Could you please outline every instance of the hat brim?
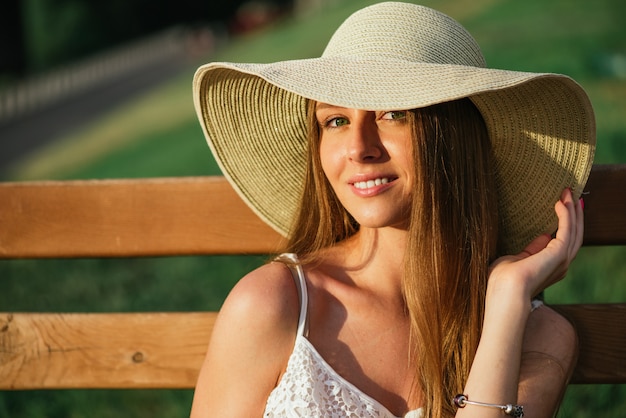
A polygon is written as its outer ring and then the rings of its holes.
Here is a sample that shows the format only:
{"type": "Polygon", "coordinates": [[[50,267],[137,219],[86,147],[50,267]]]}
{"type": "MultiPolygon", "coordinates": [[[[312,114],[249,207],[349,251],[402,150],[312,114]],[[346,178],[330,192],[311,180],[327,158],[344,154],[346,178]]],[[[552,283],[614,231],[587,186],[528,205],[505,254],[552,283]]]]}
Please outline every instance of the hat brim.
{"type": "Polygon", "coordinates": [[[563,189],[569,186],[578,197],[583,189],[591,168],[595,146],[595,121],[591,104],[583,89],[573,80],[563,75],[519,72],[458,65],[332,57],[259,64],[213,63],[200,67],[195,74],[193,87],[195,107],[209,145],[222,171],[246,203],[267,223],[283,235],[287,235],[299,203],[305,167],[306,117],[307,99],[345,107],[372,110],[394,110],[418,108],[467,97],[473,101],[483,116],[495,152],[500,215],[500,236],[506,253],[517,253],[539,234],[554,232],[557,223],[553,207],[563,189]]]}

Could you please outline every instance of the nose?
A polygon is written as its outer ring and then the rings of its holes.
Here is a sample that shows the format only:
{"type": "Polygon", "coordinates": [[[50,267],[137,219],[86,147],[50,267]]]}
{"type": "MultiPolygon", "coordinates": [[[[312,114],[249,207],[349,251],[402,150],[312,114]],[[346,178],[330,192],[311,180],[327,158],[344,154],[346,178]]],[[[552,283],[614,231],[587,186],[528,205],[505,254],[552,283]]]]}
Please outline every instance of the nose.
{"type": "Polygon", "coordinates": [[[381,158],[383,154],[383,147],[373,112],[364,112],[364,117],[358,118],[352,121],[351,126],[351,136],[348,145],[348,156],[350,160],[357,162],[372,162],[381,158]]]}

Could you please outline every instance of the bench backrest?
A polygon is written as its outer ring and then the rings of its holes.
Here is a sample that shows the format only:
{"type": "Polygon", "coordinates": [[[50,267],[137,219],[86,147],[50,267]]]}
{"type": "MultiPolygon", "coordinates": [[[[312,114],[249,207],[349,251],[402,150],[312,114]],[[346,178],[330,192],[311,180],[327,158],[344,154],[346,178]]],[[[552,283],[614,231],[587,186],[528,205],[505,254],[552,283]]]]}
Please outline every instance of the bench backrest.
{"type": "MultiPolygon", "coordinates": [[[[282,238],[257,218],[222,177],[81,181],[59,181],[0,184],[0,258],[54,258],[164,256],[202,254],[266,254],[275,252],[282,238]]],[[[0,312],[0,389],[105,388],[193,388],[202,362],[216,312],[74,313],[34,313],[0,312]]],[[[573,383],[626,383],[626,304],[556,305],[576,325],[580,341],[580,357],[573,379],[573,383]]],[[[585,190],[585,245],[626,245],[626,165],[596,165],[585,190]]]]}

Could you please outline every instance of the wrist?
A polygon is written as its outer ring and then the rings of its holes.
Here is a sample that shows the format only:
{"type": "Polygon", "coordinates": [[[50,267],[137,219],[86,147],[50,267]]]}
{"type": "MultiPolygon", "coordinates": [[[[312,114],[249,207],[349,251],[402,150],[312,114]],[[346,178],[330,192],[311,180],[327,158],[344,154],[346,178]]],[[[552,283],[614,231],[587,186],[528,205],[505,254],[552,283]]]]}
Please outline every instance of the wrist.
{"type": "Polygon", "coordinates": [[[485,311],[484,326],[495,325],[496,328],[505,327],[511,331],[518,325],[521,330],[525,329],[525,324],[532,310],[532,306],[530,294],[521,286],[514,286],[513,284],[499,285],[494,285],[490,282],[487,289],[485,304],[485,311]]]}
{"type": "Polygon", "coordinates": [[[530,309],[530,304],[532,297],[532,290],[528,288],[526,281],[514,280],[512,278],[500,277],[490,277],[487,285],[486,294],[486,304],[495,304],[502,303],[508,305],[519,306],[521,307],[526,306],[530,309]]]}

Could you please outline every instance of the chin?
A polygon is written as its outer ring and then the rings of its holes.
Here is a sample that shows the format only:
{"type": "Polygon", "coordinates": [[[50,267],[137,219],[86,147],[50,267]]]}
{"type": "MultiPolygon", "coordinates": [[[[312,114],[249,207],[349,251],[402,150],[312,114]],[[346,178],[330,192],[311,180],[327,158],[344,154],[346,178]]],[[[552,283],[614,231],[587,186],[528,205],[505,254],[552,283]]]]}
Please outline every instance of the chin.
{"type": "Polygon", "coordinates": [[[384,228],[391,228],[395,229],[408,230],[409,225],[409,221],[405,219],[401,220],[395,219],[361,219],[355,218],[361,228],[379,229],[384,228]]]}

